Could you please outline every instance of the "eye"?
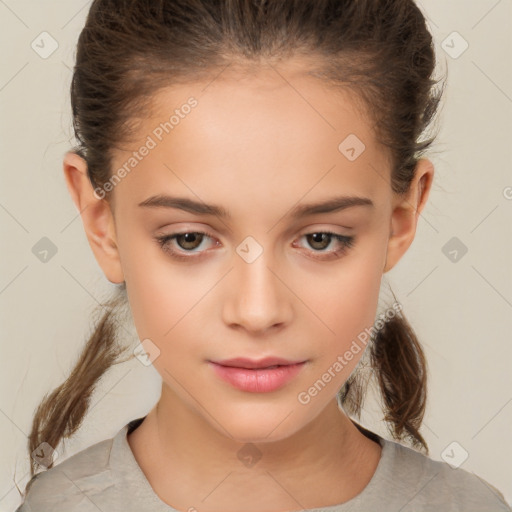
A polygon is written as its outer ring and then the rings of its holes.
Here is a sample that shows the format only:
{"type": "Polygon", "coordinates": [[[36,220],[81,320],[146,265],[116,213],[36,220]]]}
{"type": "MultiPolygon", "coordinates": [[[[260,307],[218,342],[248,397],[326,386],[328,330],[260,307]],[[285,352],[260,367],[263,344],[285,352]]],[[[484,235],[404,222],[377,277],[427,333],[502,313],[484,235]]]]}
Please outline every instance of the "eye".
{"type": "Polygon", "coordinates": [[[172,233],[174,234],[156,236],[155,239],[163,250],[168,253],[174,258],[184,260],[199,257],[197,256],[188,256],[187,253],[203,253],[204,251],[199,250],[203,242],[206,238],[214,238],[208,232],[184,232],[182,233],[172,233]],[[174,240],[177,244],[171,244],[174,240]],[[178,245],[178,250],[174,247],[178,245]]]}
{"type": "MultiPolygon", "coordinates": [[[[197,258],[202,256],[206,251],[201,249],[203,242],[207,239],[214,239],[212,235],[206,232],[198,231],[200,232],[186,232],[155,236],[155,239],[162,249],[172,257],[178,260],[188,260],[197,258]]],[[[306,234],[300,238],[306,238],[309,246],[313,248],[312,257],[318,259],[336,258],[344,254],[354,245],[355,236],[346,236],[328,231],[320,231],[306,234]],[[335,248],[331,250],[327,250],[334,240],[335,248]]]]}
{"type": "Polygon", "coordinates": [[[340,256],[344,254],[353,246],[355,238],[354,236],[346,236],[328,231],[321,231],[319,232],[307,233],[300,238],[305,237],[307,240],[308,245],[314,249],[312,257],[319,259],[325,259],[340,256]],[[331,245],[334,240],[336,249],[330,250],[326,250],[331,245]]]}

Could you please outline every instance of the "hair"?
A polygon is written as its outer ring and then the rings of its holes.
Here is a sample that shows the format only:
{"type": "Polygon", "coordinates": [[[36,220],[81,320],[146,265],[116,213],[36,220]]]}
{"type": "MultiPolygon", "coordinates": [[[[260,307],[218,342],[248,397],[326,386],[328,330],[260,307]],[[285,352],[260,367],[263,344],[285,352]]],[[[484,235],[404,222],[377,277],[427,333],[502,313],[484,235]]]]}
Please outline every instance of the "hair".
{"type": "MultiPolygon", "coordinates": [[[[70,91],[74,134],[78,143],[72,150],[86,160],[89,179],[93,187],[102,187],[112,175],[112,151],[131,139],[135,120],[147,117],[155,92],[174,83],[189,83],[215,74],[228,65],[257,69],[262,60],[273,62],[297,56],[313,57],[305,71],[328,84],[352,92],[369,115],[379,141],[388,148],[392,163],[390,184],[394,193],[403,195],[409,190],[419,158],[431,145],[437,134],[421,139],[435,117],[444,90],[433,77],[435,66],[434,44],[423,14],[412,0],[94,0],[78,40],[70,91]]],[[[419,431],[426,407],[427,369],[424,353],[416,335],[401,311],[377,331],[367,349],[371,369],[379,385],[384,417],[392,436],[428,453],[428,446],[419,431]]],[[[117,338],[118,310],[127,300],[124,282],[103,312],[68,378],[39,404],[34,416],[28,443],[29,455],[44,441],[54,447],[77,431],[88,409],[91,395],[100,379],[112,365],[119,363],[123,350],[117,338]]],[[[359,417],[368,381],[361,371],[354,371],[338,393],[338,399],[346,411],[359,417]]],[[[31,459],[31,478],[26,487],[26,493],[34,479],[37,463],[31,459]]],[[[112,196],[107,192],[105,200],[112,206],[112,196]]]]}

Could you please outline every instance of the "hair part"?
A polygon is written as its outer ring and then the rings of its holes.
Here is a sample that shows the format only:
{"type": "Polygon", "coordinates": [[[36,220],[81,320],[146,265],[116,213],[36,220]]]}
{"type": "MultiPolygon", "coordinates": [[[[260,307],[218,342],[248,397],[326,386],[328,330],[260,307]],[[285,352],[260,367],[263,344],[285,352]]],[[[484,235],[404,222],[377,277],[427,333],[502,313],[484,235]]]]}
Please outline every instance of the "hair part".
{"type": "MultiPolygon", "coordinates": [[[[94,0],[79,38],[70,90],[73,126],[77,145],[72,149],[86,160],[88,176],[93,187],[102,187],[111,177],[114,151],[130,141],[138,121],[147,117],[155,94],[166,86],[207,78],[230,64],[235,69],[255,70],[265,61],[270,64],[298,56],[311,57],[317,63],[305,71],[328,84],[354,93],[372,121],[378,141],[389,149],[392,163],[390,185],[395,193],[404,194],[409,190],[419,157],[432,145],[436,135],[423,139],[438,109],[443,90],[436,89],[434,45],[423,15],[413,0],[162,0],[94,0]]],[[[380,387],[385,418],[395,439],[407,439],[428,451],[427,444],[419,432],[425,408],[426,394],[426,363],[420,342],[405,317],[401,314],[386,323],[368,348],[372,367],[380,387]]],[[[61,440],[75,433],[87,411],[91,394],[98,381],[113,364],[117,364],[123,351],[116,341],[116,311],[121,299],[119,294],[97,323],[68,379],[41,402],[35,413],[28,444],[29,454],[44,440],[55,448],[61,440]]],[[[356,371],[340,390],[339,397],[345,409],[356,415],[360,413],[365,393],[361,372],[356,371]]],[[[112,205],[112,197],[108,192],[105,199],[112,205]]],[[[36,466],[31,460],[31,476],[36,466]]]]}

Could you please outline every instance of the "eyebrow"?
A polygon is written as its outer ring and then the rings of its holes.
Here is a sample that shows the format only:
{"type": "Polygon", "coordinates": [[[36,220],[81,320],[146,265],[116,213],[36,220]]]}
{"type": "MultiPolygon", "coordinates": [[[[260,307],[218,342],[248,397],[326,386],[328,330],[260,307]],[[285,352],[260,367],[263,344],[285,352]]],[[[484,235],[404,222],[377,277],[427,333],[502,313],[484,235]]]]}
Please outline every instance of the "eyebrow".
{"type": "MultiPolygon", "coordinates": [[[[139,207],[148,208],[171,208],[180,209],[193,214],[202,215],[211,215],[226,219],[231,219],[231,216],[227,210],[221,206],[212,204],[208,204],[183,197],[176,197],[165,195],[154,195],[138,204],[139,207]]],[[[311,215],[334,212],[357,206],[367,206],[373,208],[375,206],[372,200],[366,197],[350,196],[337,196],[318,203],[301,204],[294,207],[287,215],[293,218],[299,218],[311,215]]]]}

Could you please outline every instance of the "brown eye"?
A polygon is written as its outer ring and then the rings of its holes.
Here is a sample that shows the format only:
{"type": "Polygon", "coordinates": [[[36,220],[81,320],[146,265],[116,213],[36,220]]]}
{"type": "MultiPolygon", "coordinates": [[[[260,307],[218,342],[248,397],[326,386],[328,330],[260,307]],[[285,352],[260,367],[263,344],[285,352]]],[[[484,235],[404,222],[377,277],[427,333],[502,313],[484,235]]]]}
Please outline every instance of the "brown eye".
{"type": "Polygon", "coordinates": [[[178,233],[156,236],[155,239],[161,248],[172,257],[179,260],[189,260],[203,256],[207,252],[202,241],[209,240],[213,241],[212,246],[216,245],[214,237],[206,232],[184,232],[182,233],[178,233]]]}
{"type": "Polygon", "coordinates": [[[174,236],[179,247],[185,250],[192,250],[197,248],[201,243],[205,235],[201,233],[192,233],[187,233],[174,236]]]}
{"type": "Polygon", "coordinates": [[[300,238],[305,238],[309,247],[313,249],[308,251],[313,258],[320,259],[335,258],[343,255],[353,246],[355,238],[354,236],[346,236],[327,231],[325,232],[317,232],[305,234],[300,238]],[[334,240],[334,248],[329,250],[328,248],[334,240]]]}
{"type": "Polygon", "coordinates": [[[306,235],[308,242],[313,249],[321,250],[326,249],[329,245],[331,241],[331,236],[327,233],[322,233],[314,233],[306,235]]]}

